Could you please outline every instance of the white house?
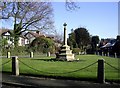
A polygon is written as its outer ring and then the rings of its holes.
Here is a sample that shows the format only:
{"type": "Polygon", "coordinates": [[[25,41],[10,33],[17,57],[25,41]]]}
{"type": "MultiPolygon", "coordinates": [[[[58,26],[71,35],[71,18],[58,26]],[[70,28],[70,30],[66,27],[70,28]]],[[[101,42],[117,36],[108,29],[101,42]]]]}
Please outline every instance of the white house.
{"type": "Polygon", "coordinates": [[[10,35],[12,34],[10,30],[4,29],[0,29],[0,37],[1,35],[2,39],[6,39],[7,41],[7,45],[4,46],[7,47],[14,45],[13,44],[13,37],[10,35]]]}
{"type": "Polygon", "coordinates": [[[43,34],[42,34],[38,31],[34,32],[28,32],[24,35],[29,41],[29,45],[35,38],[40,37],[47,37],[43,34]]]}
{"type": "Polygon", "coordinates": [[[18,46],[24,46],[29,44],[29,40],[25,37],[24,36],[20,36],[18,42],[18,46]]]}
{"type": "MultiPolygon", "coordinates": [[[[11,31],[13,30],[4,29],[0,29],[0,37],[1,35],[2,39],[6,39],[7,40],[7,44],[6,47],[10,46],[14,46],[14,36],[13,38],[11,31]]],[[[18,46],[24,46],[28,44],[29,44],[29,40],[25,37],[22,35],[19,37],[18,44],[18,46]]]]}

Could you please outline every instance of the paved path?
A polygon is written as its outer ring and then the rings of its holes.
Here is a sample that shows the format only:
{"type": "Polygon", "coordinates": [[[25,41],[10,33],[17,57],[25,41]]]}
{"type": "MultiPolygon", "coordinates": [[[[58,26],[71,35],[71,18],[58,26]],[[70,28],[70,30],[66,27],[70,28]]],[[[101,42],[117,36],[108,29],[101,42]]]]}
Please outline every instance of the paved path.
{"type": "Polygon", "coordinates": [[[81,81],[65,80],[52,79],[44,78],[35,77],[27,76],[16,76],[5,73],[3,73],[2,76],[3,87],[1,88],[24,88],[22,87],[31,88],[54,88],[58,87],[63,88],[72,88],[70,87],[75,88],[75,87],[78,88],[120,88],[120,84],[115,83],[113,84],[106,83],[104,84],[94,83],[85,81],[81,81]]]}

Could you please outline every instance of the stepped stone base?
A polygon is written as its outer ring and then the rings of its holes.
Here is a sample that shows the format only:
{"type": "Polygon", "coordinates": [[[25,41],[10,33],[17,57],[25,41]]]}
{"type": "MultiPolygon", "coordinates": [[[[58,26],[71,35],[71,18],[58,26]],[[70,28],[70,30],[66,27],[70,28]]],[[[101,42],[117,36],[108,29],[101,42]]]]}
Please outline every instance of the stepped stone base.
{"type": "Polygon", "coordinates": [[[75,60],[74,55],[73,53],[72,55],[72,50],[69,49],[71,48],[67,45],[63,45],[61,48],[61,49],[57,55],[56,56],[56,60],[68,61],[72,61],[75,60]]]}

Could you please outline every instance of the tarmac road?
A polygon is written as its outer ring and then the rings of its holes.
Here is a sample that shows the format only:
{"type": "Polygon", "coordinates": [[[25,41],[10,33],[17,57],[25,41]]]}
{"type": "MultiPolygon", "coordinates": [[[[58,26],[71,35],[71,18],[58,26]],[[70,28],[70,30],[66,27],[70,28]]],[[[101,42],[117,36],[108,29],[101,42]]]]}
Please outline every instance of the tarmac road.
{"type": "Polygon", "coordinates": [[[53,79],[47,78],[34,77],[28,76],[16,76],[5,73],[3,73],[2,76],[2,88],[120,88],[120,84],[116,83],[111,84],[109,83],[102,84],[96,83],[85,81],[68,80],[53,79]]]}

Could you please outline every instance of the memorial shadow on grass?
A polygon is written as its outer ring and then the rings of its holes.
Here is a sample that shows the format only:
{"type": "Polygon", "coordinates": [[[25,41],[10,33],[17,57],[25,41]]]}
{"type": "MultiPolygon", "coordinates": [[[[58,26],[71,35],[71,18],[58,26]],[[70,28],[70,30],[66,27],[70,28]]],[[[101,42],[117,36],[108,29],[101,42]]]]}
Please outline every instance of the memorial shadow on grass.
{"type": "MultiPolygon", "coordinates": [[[[62,60],[57,60],[56,58],[46,59],[47,58],[41,59],[34,59],[36,58],[30,60],[38,60],[45,61],[49,61],[54,62],[52,61],[56,62],[55,61],[57,62],[59,61],[66,62],[62,60]]],[[[72,61],[66,61],[68,62],[76,62],[87,61],[85,60],[76,60],[72,61]]]]}

